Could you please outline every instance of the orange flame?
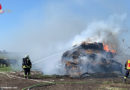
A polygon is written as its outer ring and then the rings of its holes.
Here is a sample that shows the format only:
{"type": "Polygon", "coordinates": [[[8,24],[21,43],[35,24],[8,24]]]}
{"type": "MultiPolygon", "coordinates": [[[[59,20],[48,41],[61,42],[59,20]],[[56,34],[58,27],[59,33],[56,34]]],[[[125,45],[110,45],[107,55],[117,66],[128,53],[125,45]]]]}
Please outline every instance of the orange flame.
{"type": "Polygon", "coordinates": [[[105,51],[109,52],[110,50],[109,51],[109,46],[104,44],[103,43],[104,49],[105,51]]]}
{"type": "Polygon", "coordinates": [[[111,51],[108,45],[103,44],[104,50],[107,52],[117,53],[115,52],[117,51],[112,49],[111,51]]]}

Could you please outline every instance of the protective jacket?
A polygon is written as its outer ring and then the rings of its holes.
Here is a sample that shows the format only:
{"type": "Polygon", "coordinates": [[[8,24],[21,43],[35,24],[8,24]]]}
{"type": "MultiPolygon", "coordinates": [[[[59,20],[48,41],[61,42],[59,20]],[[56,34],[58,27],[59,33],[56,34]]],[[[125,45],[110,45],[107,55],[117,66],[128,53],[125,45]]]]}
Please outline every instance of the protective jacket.
{"type": "Polygon", "coordinates": [[[27,57],[25,58],[23,58],[22,68],[24,69],[27,68],[31,68],[32,66],[32,64],[29,58],[27,57]]]}
{"type": "Polygon", "coordinates": [[[127,60],[126,65],[125,63],[125,68],[128,70],[130,70],[130,60],[127,60]]]}

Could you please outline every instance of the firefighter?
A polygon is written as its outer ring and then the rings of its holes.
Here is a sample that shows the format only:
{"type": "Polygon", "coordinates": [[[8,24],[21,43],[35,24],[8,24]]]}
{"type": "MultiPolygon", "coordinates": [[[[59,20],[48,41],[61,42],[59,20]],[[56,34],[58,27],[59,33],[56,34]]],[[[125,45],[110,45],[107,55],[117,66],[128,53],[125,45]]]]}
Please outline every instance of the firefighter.
{"type": "Polygon", "coordinates": [[[125,63],[126,74],[125,72],[124,80],[126,83],[126,80],[130,72],[130,60],[126,60],[128,61],[125,63]]]}
{"type": "Polygon", "coordinates": [[[30,76],[30,70],[32,66],[31,60],[30,59],[28,55],[24,57],[23,60],[22,67],[24,71],[24,76],[25,78],[29,78],[30,76]]]}

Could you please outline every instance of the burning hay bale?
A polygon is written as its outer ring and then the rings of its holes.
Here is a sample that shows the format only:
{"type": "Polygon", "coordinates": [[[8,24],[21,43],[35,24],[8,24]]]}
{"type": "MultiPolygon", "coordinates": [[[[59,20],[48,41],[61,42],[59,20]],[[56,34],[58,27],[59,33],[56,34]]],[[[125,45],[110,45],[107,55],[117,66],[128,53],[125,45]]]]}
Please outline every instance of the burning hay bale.
{"type": "Polygon", "coordinates": [[[116,56],[116,51],[114,50],[110,50],[108,46],[102,43],[87,43],[83,42],[81,45],[77,46],[76,46],[71,50],[69,50],[64,53],[62,57],[62,61],[65,66],[65,68],[66,74],[71,76],[72,77],[78,77],[82,75],[87,72],[88,73],[111,73],[115,72],[122,73],[122,64],[118,62],[115,60],[114,59],[115,54],[116,56]]]}

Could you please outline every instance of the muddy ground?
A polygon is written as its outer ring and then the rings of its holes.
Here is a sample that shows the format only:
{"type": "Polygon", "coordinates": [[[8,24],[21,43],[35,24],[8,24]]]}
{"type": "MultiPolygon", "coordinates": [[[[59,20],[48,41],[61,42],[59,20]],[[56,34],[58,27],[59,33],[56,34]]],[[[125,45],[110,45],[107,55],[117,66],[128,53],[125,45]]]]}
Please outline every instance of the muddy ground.
{"type": "Polygon", "coordinates": [[[98,74],[94,76],[88,76],[85,78],[71,78],[67,76],[60,76],[56,75],[50,76],[44,75],[44,76],[40,73],[36,72],[32,72],[32,75],[30,79],[24,79],[23,76],[23,72],[10,72],[6,73],[1,72],[0,75],[0,90],[130,90],[130,77],[125,84],[123,81],[122,76],[117,76],[113,74],[113,77],[112,74],[105,77],[104,74],[102,77],[101,73],[99,76],[98,74]]]}

